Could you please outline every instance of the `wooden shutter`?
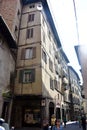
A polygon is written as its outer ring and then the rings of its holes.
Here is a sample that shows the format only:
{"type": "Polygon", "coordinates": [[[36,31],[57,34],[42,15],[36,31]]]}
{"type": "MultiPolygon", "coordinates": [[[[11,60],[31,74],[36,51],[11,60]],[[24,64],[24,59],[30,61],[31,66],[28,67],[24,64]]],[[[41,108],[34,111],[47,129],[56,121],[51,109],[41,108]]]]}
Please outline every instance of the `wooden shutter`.
{"type": "Polygon", "coordinates": [[[26,38],[27,40],[30,36],[30,29],[27,29],[26,34],[26,38]]]}
{"type": "Polygon", "coordinates": [[[19,83],[22,83],[23,81],[23,70],[20,70],[19,73],[19,83]]]}
{"type": "Polygon", "coordinates": [[[36,47],[33,47],[33,58],[36,58],[36,47]]]}
{"type": "Polygon", "coordinates": [[[24,60],[25,58],[25,48],[22,48],[21,51],[21,60],[24,60]]]}
{"type": "Polygon", "coordinates": [[[32,82],[36,81],[35,80],[35,69],[30,70],[32,71],[32,82]]]}

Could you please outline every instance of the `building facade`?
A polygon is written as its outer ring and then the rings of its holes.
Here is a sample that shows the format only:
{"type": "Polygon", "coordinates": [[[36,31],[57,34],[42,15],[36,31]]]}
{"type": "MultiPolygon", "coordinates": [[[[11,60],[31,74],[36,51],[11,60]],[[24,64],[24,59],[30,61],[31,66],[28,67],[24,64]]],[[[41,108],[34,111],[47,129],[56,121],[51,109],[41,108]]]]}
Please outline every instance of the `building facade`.
{"type": "Polygon", "coordinates": [[[13,78],[14,74],[13,76],[15,69],[15,55],[14,50],[18,49],[17,48],[16,44],[6,24],[4,21],[4,20],[0,15],[0,116],[2,116],[5,120],[9,122],[8,118],[10,119],[11,108],[12,104],[12,98],[13,90],[14,76],[13,78]]]}
{"type": "MultiPolygon", "coordinates": [[[[18,47],[16,61],[16,66],[14,61],[12,61],[13,64],[12,69],[16,68],[15,75],[15,83],[13,83],[11,106],[8,108],[10,116],[7,115],[8,122],[13,126],[18,127],[29,127],[33,126],[33,127],[37,126],[41,127],[43,125],[42,123],[44,119],[48,119],[49,121],[49,125],[51,122],[51,118],[52,114],[55,114],[56,118],[63,120],[63,116],[64,118],[66,115],[67,120],[71,119],[70,114],[71,110],[70,105],[71,105],[70,92],[70,86],[71,80],[69,77],[68,65],[66,64],[69,62],[62,48],[58,35],[48,4],[46,0],[43,1],[39,0],[12,0],[4,1],[6,0],[1,0],[0,3],[0,12],[1,14],[4,18],[11,33],[12,38],[14,38],[18,47]]],[[[1,116],[5,118],[4,114],[4,108],[1,116]]],[[[76,81],[78,80],[77,76],[73,76],[76,81]]],[[[12,46],[13,45],[13,41],[11,41],[12,46]]],[[[76,98],[78,97],[75,94],[76,98]]],[[[9,58],[8,61],[10,60],[9,58]]]]}
{"type": "Polygon", "coordinates": [[[81,45],[79,46],[75,46],[75,48],[77,55],[80,66],[81,64],[81,69],[83,80],[83,87],[82,91],[83,101],[83,113],[85,113],[87,117],[87,96],[86,94],[87,90],[87,86],[86,88],[87,84],[87,81],[86,76],[87,78],[86,68],[87,62],[86,64],[87,54],[87,46],[85,45],[81,45]]]}
{"type": "Polygon", "coordinates": [[[15,94],[15,100],[14,98],[12,117],[14,117],[12,122],[16,127],[27,126],[38,126],[42,125],[42,121],[46,118],[48,118],[50,123],[51,116],[55,113],[56,117],[61,119],[62,117],[62,108],[61,100],[63,100],[63,96],[61,93],[61,87],[62,83],[61,81],[61,77],[59,74],[57,69],[59,69],[58,66],[59,65],[58,60],[56,57],[56,53],[58,49],[61,45],[53,22],[52,16],[51,16],[47,2],[45,0],[45,3],[41,2],[37,2],[33,3],[27,2],[29,3],[23,5],[22,9],[22,13],[20,26],[20,30],[18,46],[17,65],[16,64],[17,73],[14,92],[15,94]]]}
{"type": "Polygon", "coordinates": [[[17,44],[18,40],[19,30],[20,25],[21,11],[22,7],[21,0],[6,0],[8,1],[4,0],[0,0],[0,13],[3,17],[7,25],[10,30],[12,35],[16,42],[17,44]]]}
{"type": "Polygon", "coordinates": [[[70,101],[71,105],[70,103],[71,107],[70,105],[71,109],[71,112],[73,112],[73,117],[72,115],[71,119],[75,119],[73,120],[77,119],[79,114],[81,114],[81,110],[82,106],[81,108],[82,104],[82,100],[81,91],[80,80],[78,75],[74,69],[70,66],[69,67],[69,72],[70,82],[69,80],[70,84],[70,101]]]}

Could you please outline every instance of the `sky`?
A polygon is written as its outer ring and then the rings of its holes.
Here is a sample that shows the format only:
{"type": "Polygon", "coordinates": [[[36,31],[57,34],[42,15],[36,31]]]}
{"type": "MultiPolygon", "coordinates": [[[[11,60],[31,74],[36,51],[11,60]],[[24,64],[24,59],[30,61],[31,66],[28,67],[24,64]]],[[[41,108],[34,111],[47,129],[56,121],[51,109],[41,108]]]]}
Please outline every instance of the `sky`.
{"type": "Polygon", "coordinates": [[[79,75],[81,79],[81,74],[79,70],[80,68],[78,61],[77,56],[75,52],[74,46],[76,45],[85,44],[87,43],[87,0],[74,0],[76,9],[76,11],[77,21],[75,17],[74,5],[73,0],[48,0],[50,5],[51,11],[51,12],[53,16],[58,33],[62,46],[70,62],[70,66],[71,64],[72,66],[76,71],[79,75]],[[78,28],[77,29],[76,22],[78,26],[78,28]],[[78,31],[79,33],[77,33],[78,31]],[[79,34],[79,36],[77,35],[79,34]]]}

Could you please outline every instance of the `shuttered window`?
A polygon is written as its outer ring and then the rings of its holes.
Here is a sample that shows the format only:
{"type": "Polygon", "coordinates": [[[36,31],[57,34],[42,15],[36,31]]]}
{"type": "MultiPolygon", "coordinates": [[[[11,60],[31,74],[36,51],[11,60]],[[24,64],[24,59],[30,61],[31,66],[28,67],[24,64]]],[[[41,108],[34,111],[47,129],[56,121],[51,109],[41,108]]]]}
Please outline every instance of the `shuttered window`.
{"type": "Polygon", "coordinates": [[[53,64],[50,58],[49,60],[49,68],[53,73],[53,64]]]}
{"type": "Polygon", "coordinates": [[[35,14],[29,14],[28,18],[28,22],[30,22],[34,21],[35,14]]]}
{"type": "Polygon", "coordinates": [[[54,85],[53,80],[54,79],[50,78],[50,89],[54,90],[54,85]]]}
{"type": "Polygon", "coordinates": [[[31,47],[29,48],[23,48],[21,52],[21,57],[22,61],[24,59],[31,59],[36,58],[36,47],[31,47]]]}
{"type": "Polygon", "coordinates": [[[19,83],[28,83],[35,82],[35,69],[26,69],[24,70],[20,70],[19,73],[19,83]]]}
{"type": "Polygon", "coordinates": [[[27,31],[26,38],[29,39],[29,38],[33,38],[33,28],[31,28],[27,29],[27,31]]]}

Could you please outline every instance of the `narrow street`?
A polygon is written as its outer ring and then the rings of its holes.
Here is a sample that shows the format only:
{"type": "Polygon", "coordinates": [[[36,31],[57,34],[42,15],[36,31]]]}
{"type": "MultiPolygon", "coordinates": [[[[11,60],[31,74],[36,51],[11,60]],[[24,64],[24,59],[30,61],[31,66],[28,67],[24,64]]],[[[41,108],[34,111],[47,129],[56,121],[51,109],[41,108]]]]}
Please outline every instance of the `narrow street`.
{"type": "Polygon", "coordinates": [[[66,128],[63,128],[63,130],[82,130],[82,126],[81,128],[79,128],[79,124],[73,123],[67,123],[66,128]]]}
{"type": "MultiPolygon", "coordinates": [[[[82,130],[82,126],[81,128],[79,128],[79,124],[77,124],[74,122],[68,122],[65,129],[63,126],[63,130],[82,130]]],[[[33,127],[29,128],[28,127],[24,128],[16,129],[17,130],[41,130],[43,129],[37,128],[31,128],[33,127]]]]}
{"type": "Polygon", "coordinates": [[[73,124],[71,125],[67,125],[65,129],[64,127],[63,130],[81,130],[83,129],[78,127],[80,126],[73,124]]]}

